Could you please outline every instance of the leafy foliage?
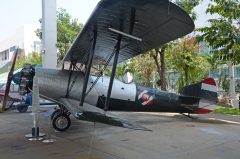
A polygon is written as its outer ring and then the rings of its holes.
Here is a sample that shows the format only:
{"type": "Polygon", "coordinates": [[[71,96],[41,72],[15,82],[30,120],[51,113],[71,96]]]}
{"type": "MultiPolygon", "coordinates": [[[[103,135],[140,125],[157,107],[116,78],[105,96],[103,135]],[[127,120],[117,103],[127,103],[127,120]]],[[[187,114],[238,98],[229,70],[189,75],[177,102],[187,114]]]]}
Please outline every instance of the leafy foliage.
{"type": "MultiPolygon", "coordinates": [[[[127,71],[130,72],[134,72],[128,68],[128,64],[125,62],[123,63],[122,63],[118,65],[117,66],[115,76],[115,78],[121,81],[123,80],[123,77],[127,71]]],[[[112,69],[108,66],[104,72],[105,75],[107,76],[111,76],[111,73],[112,69]]],[[[103,65],[101,65],[97,66],[101,69],[96,72],[102,71],[103,65]]]]}
{"type": "Polygon", "coordinates": [[[239,21],[240,14],[239,9],[240,11],[240,5],[239,0],[210,0],[216,3],[210,3],[206,11],[208,13],[214,14],[215,13],[219,14],[220,16],[225,18],[229,21],[237,20],[239,21]]]}
{"type": "Polygon", "coordinates": [[[128,69],[128,66],[126,62],[125,62],[121,64],[116,68],[116,76],[115,77],[120,80],[124,79],[123,78],[123,77],[127,71],[133,72],[132,71],[128,69]]]}
{"type": "MultiPolygon", "coordinates": [[[[58,61],[61,61],[70,47],[76,37],[79,32],[83,28],[83,24],[78,22],[78,20],[76,19],[72,19],[71,15],[68,13],[67,12],[65,9],[59,8],[58,12],[57,13],[57,39],[58,57],[58,61]]],[[[36,34],[41,40],[42,38],[42,34],[40,29],[38,29],[36,30],[36,34]]]]}
{"type": "Polygon", "coordinates": [[[66,53],[76,37],[79,32],[83,28],[83,24],[80,23],[79,24],[77,19],[72,19],[71,15],[69,15],[65,9],[60,8],[58,12],[57,13],[57,30],[58,34],[57,39],[57,47],[59,52],[58,53],[58,61],[62,60],[66,53]]]}
{"type": "MultiPolygon", "coordinates": [[[[166,90],[167,84],[166,79],[166,75],[165,58],[165,48],[169,45],[165,44],[160,47],[161,48],[156,48],[151,51],[150,52],[151,57],[154,59],[156,66],[159,77],[160,78],[157,83],[160,87],[162,90],[166,90]]],[[[185,0],[176,0],[175,3],[182,8],[189,14],[190,14],[193,20],[196,20],[197,15],[193,10],[200,2],[202,0],[191,0],[193,1],[185,0]]]]}
{"type": "Polygon", "coordinates": [[[199,46],[196,42],[194,38],[187,37],[187,38],[182,39],[177,43],[170,45],[169,46],[166,51],[166,62],[167,60],[168,69],[179,73],[178,86],[178,90],[179,90],[183,87],[189,84],[195,83],[203,79],[206,75],[206,74],[209,70],[209,64],[207,60],[202,56],[199,53],[199,46]]]}
{"type": "Polygon", "coordinates": [[[202,32],[204,34],[198,38],[199,42],[203,40],[208,42],[210,47],[212,48],[211,50],[212,56],[213,54],[213,59],[219,63],[226,63],[226,61],[231,61],[235,64],[236,64],[240,63],[240,48],[239,44],[240,40],[240,32],[239,28],[240,24],[240,3],[236,0],[228,0],[230,1],[222,0],[212,0],[214,3],[209,4],[208,8],[206,12],[212,14],[218,14],[220,17],[216,19],[210,19],[209,21],[210,25],[211,26],[198,29],[198,31],[202,32]]]}
{"type": "Polygon", "coordinates": [[[176,1],[175,3],[182,8],[189,14],[190,14],[191,18],[195,21],[197,19],[197,15],[196,12],[193,11],[194,8],[198,5],[199,5],[199,3],[203,0],[176,0],[176,1]]]}
{"type": "Polygon", "coordinates": [[[134,82],[137,82],[135,83],[143,85],[148,86],[152,86],[152,76],[154,71],[156,71],[156,66],[153,59],[148,52],[147,53],[140,55],[131,59],[129,64],[128,65],[128,69],[133,73],[134,77],[134,82]]]}
{"type": "Polygon", "coordinates": [[[39,53],[32,53],[27,56],[25,57],[20,58],[22,59],[17,60],[16,64],[15,69],[16,70],[23,67],[25,64],[34,64],[32,65],[38,64],[42,64],[42,55],[39,53]]]}

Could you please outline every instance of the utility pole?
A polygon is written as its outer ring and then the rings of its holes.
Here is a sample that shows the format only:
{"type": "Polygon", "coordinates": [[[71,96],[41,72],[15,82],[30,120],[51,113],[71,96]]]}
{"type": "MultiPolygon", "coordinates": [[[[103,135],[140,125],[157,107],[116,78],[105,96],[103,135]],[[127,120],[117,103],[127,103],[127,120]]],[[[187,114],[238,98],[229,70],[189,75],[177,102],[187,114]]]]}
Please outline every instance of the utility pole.
{"type": "Polygon", "coordinates": [[[57,40],[57,31],[56,12],[56,0],[42,0],[42,62],[43,68],[56,68],[57,66],[57,46],[56,48],[57,40]]]}

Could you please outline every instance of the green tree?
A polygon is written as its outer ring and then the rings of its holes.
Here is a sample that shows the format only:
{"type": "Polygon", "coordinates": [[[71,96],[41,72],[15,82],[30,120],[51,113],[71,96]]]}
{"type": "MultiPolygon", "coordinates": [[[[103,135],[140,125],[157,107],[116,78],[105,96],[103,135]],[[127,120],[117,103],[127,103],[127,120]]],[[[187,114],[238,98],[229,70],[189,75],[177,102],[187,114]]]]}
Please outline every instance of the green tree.
{"type": "Polygon", "coordinates": [[[183,9],[189,14],[190,14],[191,18],[195,21],[197,18],[197,14],[194,10],[194,9],[198,4],[199,6],[199,3],[203,0],[176,0],[176,1],[175,3],[183,9]]]}
{"type": "Polygon", "coordinates": [[[65,55],[75,39],[77,35],[81,30],[83,28],[83,24],[82,23],[78,23],[78,20],[76,19],[72,19],[71,15],[67,13],[68,12],[64,9],[60,8],[58,12],[57,13],[57,32],[58,34],[57,39],[58,57],[58,61],[62,60],[65,55]]]}
{"type": "Polygon", "coordinates": [[[212,19],[208,20],[211,26],[198,29],[198,31],[202,32],[203,34],[199,37],[199,41],[203,40],[207,42],[211,48],[211,51],[212,57],[216,62],[221,63],[226,63],[226,61],[231,61],[235,64],[240,63],[240,44],[239,46],[240,38],[240,29],[239,31],[240,23],[240,5],[239,0],[210,0],[215,3],[210,3],[206,11],[206,13],[214,14],[218,14],[220,18],[212,19]]]}
{"type": "Polygon", "coordinates": [[[176,72],[178,72],[180,76],[179,77],[177,84],[178,84],[178,90],[187,85],[198,82],[199,81],[205,77],[208,72],[209,68],[209,64],[206,58],[205,58],[199,54],[199,46],[197,42],[196,44],[195,38],[189,37],[187,37],[182,39],[178,42],[173,43],[175,44],[169,46],[166,50],[166,60],[169,62],[167,63],[169,70],[176,72]]]}
{"type": "Polygon", "coordinates": [[[22,59],[17,60],[16,64],[15,69],[16,70],[23,67],[25,64],[30,64],[34,65],[38,64],[42,64],[42,54],[38,53],[34,53],[34,52],[32,53],[27,56],[20,58],[22,59]]]}
{"type": "Polygon", "coordinates": [[[115,78],[116,78],[122,81],[123,77],[125,74],[128,69],[129,71],[128,66],[126,62],[123,63],[118,65],[116,69],[116,74],[115,78]]]}
{"type": "Polygon", "coordinates": [[[153,59],[150,55],[148,51],[147,53],[143,54],[142,54],[131,59],[129,63],[126,65],[128,65],[128,69],[133,73],[134,77],[134,82],[137,82],[135,83],[143,85],[147,86],[151,86],[153,85],[153,81],[152,76],[154,71],[156,71],[156,66],[153,59]]]}
{"type": "MultiPolygon", "coordinates": [[[[168,46],[168,44],[164,44],[166,45],[163,45],[159,48],[157,48],[151,51],[151,57],[154,59],[160,79],[158,83],[158,84],[162,90],[166,90],[167,84],[166,79],[165,75],[166,77],[165,58],[165,51],[168,46]]],[[[186,0],[176,0],[176,2],[175,3],[183,9],[189,14],[190,14],[193,20],[196,20],[197,16],[197,14],[193,11],[194,9],[202,0],[190,0],[192,1],[186,0]]]]}
{"type": "MultiPolygon", "coordinates": [[[[58,57],[58,61],[61,61],[65,55],[75,39],[77,35],[81,30],[83,28],[83,24],[78,22],[78,20],[77,19],[73,19],[72,17],[65,9],[59,8],[57,12],[57,41],[58,57]]],[[[41,31],[39,28],[36,32],[37,36],[39,36],[41,39],[42,37],[41,31]]]]}

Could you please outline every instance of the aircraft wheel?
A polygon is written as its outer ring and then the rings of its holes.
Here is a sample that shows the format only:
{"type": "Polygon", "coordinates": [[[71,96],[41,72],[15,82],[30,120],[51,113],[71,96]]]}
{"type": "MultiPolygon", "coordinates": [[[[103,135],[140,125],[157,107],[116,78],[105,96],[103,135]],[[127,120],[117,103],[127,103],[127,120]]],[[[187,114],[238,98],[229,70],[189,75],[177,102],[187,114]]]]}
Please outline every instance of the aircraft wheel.
{"type": "Polygon", "coordinates": [[[54,111],[51,116],[51,120],[53,120],[54,117],[60,114],[60,109],[58,109],[54,111]]]}
{"type": "Polygon", "coordinates": [[[71,125],[71,121],[68,115],[66,114],[59,114],[55,116],[54,117],[52,121],[52,124],[55,130],[56,129],[58,131],[63,131],[67,130],[70,126],[71,125]]]}
{"type": "Polygon", "coordinates": [[[65,115],[70,116],[71,113],[70,112],[59,109],[58,109],[54,111],[51,116],[51,120],[53,120],[54,117],[60,114],[67,114],[65,115]]]}
{"type": "Polygon", "coordinates": [[[28,106],[20,106],[22,107],[17,107],[17,110],[21,113],[26,113],[28,109],[28,106]]]}

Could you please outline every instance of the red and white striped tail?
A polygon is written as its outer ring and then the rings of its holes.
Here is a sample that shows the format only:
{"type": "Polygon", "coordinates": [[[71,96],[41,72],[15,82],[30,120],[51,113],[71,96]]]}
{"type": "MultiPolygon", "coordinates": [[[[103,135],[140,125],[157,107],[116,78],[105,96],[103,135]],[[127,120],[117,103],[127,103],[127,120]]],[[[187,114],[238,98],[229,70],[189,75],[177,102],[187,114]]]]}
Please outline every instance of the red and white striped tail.
{"type": "Polygon", "coordinates": [[[216,107],[216,103],[214,103],[204,99],[200,99],[199,104],[197,111],[198,114],[205,114],[213,112],[216,107]]]}
{"type": "Polygon", "coordinates": [[[197,113],[202,114],[210,113],[211,112],[216,108],[217,96],[217,88],[215,80],[212,78],[208,78],[204,80],[203,80],[201,84],[201,96],[204,97],[199,100],[199,104],[198,108],[197,113]]]}
{"type": "Polygon", "coordinates": [[[201,89],[203,90],[206,90],[211,92],[215,92],[216,93],[217,92],[217,88],[215,80],[212,78],[208,78],[202,81],[201,89]]]}

